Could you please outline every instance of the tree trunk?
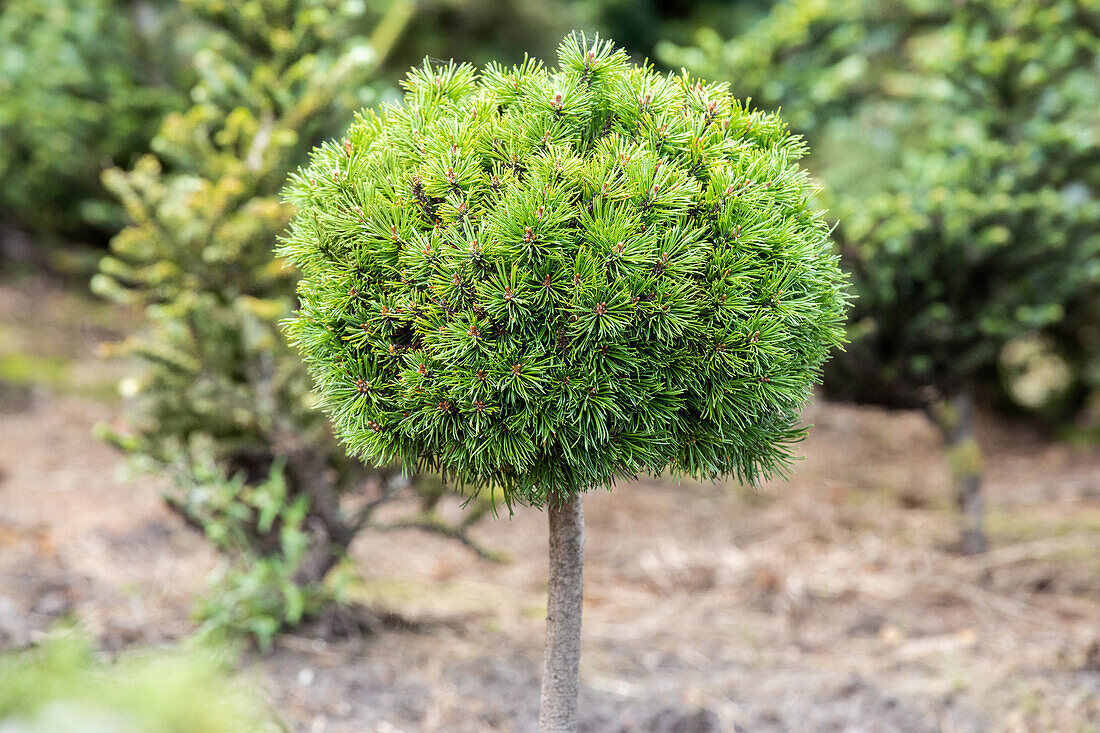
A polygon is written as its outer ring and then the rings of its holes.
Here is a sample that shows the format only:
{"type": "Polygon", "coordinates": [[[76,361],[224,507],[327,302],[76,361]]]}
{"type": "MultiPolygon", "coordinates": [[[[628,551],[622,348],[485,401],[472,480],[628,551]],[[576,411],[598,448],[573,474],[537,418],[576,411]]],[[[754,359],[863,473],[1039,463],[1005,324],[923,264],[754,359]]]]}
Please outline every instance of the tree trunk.
{"type": "Polygon", "coordinates": [[[549,571],[546,640],[543,669],[539,723],[539,733],[574,733],[577,729],[577,710],[583,590],[584,524],[581,496],[575,495],[565,503],[549,506],[549,571]]]}
{"type": "Polygon", "coordinates": [[[293,577],[294,583],[303,589],[320,586],[329,572],[344,555],[347,549],[347,545],[334,542],[321,522],[318,520],[311,523],[313,526],[310,535],[308,549],[293,577]]]}
{"type": "Polygon", "coordinates": [[[984,552],[988,547],[985,529],[984,505],[981,488],[982,478],[982,455],[973,427],[973,401],[968,393],[960,393],[934,407],[934,416],[943,436],[947,449],[947,458],[961,520],[960,550],[966,554],[978,554],[984,552]]]}

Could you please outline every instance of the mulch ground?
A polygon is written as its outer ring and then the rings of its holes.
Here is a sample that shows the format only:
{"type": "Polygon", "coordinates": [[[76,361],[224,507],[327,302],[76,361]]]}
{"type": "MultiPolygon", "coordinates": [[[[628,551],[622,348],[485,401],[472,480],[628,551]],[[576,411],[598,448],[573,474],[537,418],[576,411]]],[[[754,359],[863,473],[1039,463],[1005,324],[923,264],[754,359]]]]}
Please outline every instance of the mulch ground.
{"type": "MultiPolygon", "coordinates": [[[[954,554],[955,519],[937,437],[920,415],[818,403],[806,415],[815,425],[790,482],[752,490],[738,486],[647,480],[586,497],[588,542],[582,683],[584,731],[1072,731],[1100,729],[1100,450],[1061,444],[1027,427],[984,415],[978,430],[985,446],[992,551],[974,559],[954,554]]],[[[193,631],[188,609],[217,559],[204,540],[163,507],[154,478],[124,479],[118,454],[91,436],[95,422],[115,420],[120,408],[99,386],[118,374],[95,359],[96,342],[113,334],[67,296],[25,283],[0,286],[0,359],[31,355],[56,365],[61,383],[7,382],[0,391],[0,648],[28,644],[61,619],[77,619],[107,652],[136,644],[170,644],[193,631]]],[[[533,510],[479,524],[477,539],[509,556],[506,564],[489,564],[453,543],[414,531],[362,536],[352,549],[363,581],[354,592],[363,603],[409,621],[373,634],[338,639],[315,628],[279,638],[273,652],[244,654],[241,672],[258,680],[292,730],[323,732],[532,731],[536,714],[545,589],[545,517],[533,510]]]]}

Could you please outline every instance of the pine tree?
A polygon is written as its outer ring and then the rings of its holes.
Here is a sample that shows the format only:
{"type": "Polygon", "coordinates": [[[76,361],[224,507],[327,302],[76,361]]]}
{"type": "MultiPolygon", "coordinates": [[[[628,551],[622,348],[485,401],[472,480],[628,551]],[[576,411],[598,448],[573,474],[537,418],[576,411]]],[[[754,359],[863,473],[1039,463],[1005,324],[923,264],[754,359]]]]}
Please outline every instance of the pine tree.
{"type": "Polygon", "coordinates": [[[1100,356],[1089,317],[1100,302],[1100,133],[1095,104],[1100,95],[1100,10],[1093,3],[978,0],[948,6],[916,0],[821,2],[794,0],[777,7],[758,33],[730,41],[721,57],[746,62],[746,83],[774,104],[799,110],[796,118],[812,129],[815,150],[833,151],[810,163],[827,183],[826,199],[840,221],[836,231],[858,297],[852,310],[851,347],[831,364],[826,383],[829,393],[857,401],[924,409],[942,432],[963,516],[962,548],[969,553],[984,549],[980,451],[972,427],[974,393],[980,386],[996,384],[1004,370],[1002,357],[1019,343],[1060,344],[1081,383],[1100,356]]]}
{"type": "Polygon", "coordinates": [[[338,448],[310,396],[308,375],[286,346],[276,324],[293,309],[295,273],[271,257],[272,244],[288,222],[291,210],[278,200],[278,189],[316,140],[351,119],[350,108],[369,98],[347,92],[373,93],[368,82],[410,15],[412,4],[397,0],[381,18],[364,17],[348,3],[331,0],[226,3],[215,0],[188,0],[189,20],[206,26],[209,42],[194,61],[199,80],[191,94],[195,106],[167,118],[153,145],[159,155],[143,157],[131,171],[109,170],[105,183],[121,198],[133,223],[112,241],[112,251],[93,284],[97,291],[119,301],[143,305],[149,327],[121,344],[119,351],[140,358],[146,369],[127,383],[135,394],[127,426],[108,435],[145,467],[174,480],[168,503],[236,559],[218,591],[199,610],[214,626],[250,633],[265,642],[277,630],[321,610],[334,596],[332,569],[342,561],[352,540],[361,530],[418,527],[447,534],[476,547],[465,531],[488,506],[478,506],[458,527],[445,524],[434,511],[443,493],[436,479],[402,479],[396,467],[352,462],[338,448]],[[402,518],[381,520],[377,508],[411,492],[415,499],[402,518]]]}
{"type": "Polygon", "coordinates": [[[963,518],[962,549],[968,553],[984,550],[980,451],[971,426],[973,392],[984,381],[996,379],[998,360],[1006,345],[1022,335],[1062,328],[1067,316],[1100,297],[1100,176],[1100,130],[1095,123],[1095,104],[1100,95],[1100,32],[1082,25],[1073,3],[1037,4],[992,0],[958,7],[947,30],[931,39],[920,68],[928,89],[942,88],[934,108],[922,112],[926,146],[903,153],[898,182],[859,210],[853,205],[838,233],[861,297],[852,313],[863,332],[839,367],[852,376],[841,384],[862,382],[888,402],[916,404],[926,408],[945,436],[963,518]]]}
{"type": "Polygon", "coordinates": [[[840,342],[846,297],[823,217],[808,204],[810,188],[797,162],[806,150],[776,116],[750,110],[720,85],[634,66],[612,43],[569,37],[560,45],[556,70],[530,59],[515,67],[425,64],[409,73],[404,102],[362,115],[342,139],[324,143],[291,179],[287,196],[298,209],[280,253],[301,267],[300,310],[286,327],[314,374],[319,398],[350,454],[415,470],[439,470],[470,497],[484,490],[508,503],[548,509],[551,537],[548,617],[540,728],[575,730],[583,548],[582,493],[639,475],[671,472],[709,479],[732,474],[750,483],[783,473],[803,430],[795,424],[828,350],[840,342]]]}

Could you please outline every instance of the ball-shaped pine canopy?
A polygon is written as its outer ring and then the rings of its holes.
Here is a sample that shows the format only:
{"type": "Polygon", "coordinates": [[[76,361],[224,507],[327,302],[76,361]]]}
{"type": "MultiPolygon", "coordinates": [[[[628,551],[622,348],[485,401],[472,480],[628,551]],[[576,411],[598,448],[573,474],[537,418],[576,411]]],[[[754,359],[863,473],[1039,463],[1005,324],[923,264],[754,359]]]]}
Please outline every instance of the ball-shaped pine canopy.
{"type": "Polygon", "coordinates": [[[729,95],[727,87],[636,66],[610,43],[566,38],[555,70],[529,59],[515,68],[425,64],[408,75],[404,102],[361,117],[342,140],[324,143],[292,178],[287,196],[299,209],[280,252],[301,268],[300,310],[287,329],[313,371],[322,403],[350,452],[374,460],[399,460],[411,469],[443,471],[461,486],[500,488],[506,501],[542,505],[621,478],[670,470],[702,479],[732,474],[751,482],[783,470],[802,432],[795,423],[829,349],[840,342],[846,294],[821,214],[810,206],[808,175],[796,165],[806,148],[776,116],[752,110],[729,95]]]}

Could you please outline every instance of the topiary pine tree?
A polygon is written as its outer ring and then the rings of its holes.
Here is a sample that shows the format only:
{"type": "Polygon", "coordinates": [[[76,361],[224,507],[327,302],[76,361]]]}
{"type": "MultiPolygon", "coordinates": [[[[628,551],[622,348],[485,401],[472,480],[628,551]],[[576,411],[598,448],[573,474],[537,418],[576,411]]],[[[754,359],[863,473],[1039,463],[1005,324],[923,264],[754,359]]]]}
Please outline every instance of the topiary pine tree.
{"type": "Polygon", "coordinates": [[[1100,164],[1100,128],[1096,123],[1096,101],[1100,96],[1100,16],[1093,5],[1064,0],[1040,4],[1018,0],[980,0],[950,5],[909,0],[820,2],[816,0],[791,0],[776,7],[760,28],[722,46],[682,52],[684,62],[697,54],[709,60],[697,69],[742,67],[748,90],[798,113],[795,118],[811,128],[816,151],[833,150],[809,163],[827,184],[827,201],[840,222],[836,231],[856,294],[849,350],[830,364],[828,392],[855,401],[926,409],[943,434],[963,516],[962,548],[970,553],[984,548],[980,452],[971,424],[973,393],[980,386],[997,384],[1011,346],[1030,344],[1063,352],[1079,397],[1100,354],[1091,317],[1100,302],[1100,164]]]}
{"type": "Polygon", "coordinates": [[[840,343],[846,295],[823,217],[808,204],[809,183],[797,164],[806,148],[775,115],[752,111],[730,96],[726,87],[634,66],[612,43],[569,36],[559,47],[556,70],[529,59],[516,67],[425,64],[409,73],[404,102],[364,114],[342,139],[318,146],[308,167],[293,175],[286,195],[299,208],[280,253],[301,268],[300,310],[286,327],[313,372],[321,402],[349,452],[369,460],[398,460],[408,470],[440,470],[461,490],[499,492],[505,503],[548,509],[550,530],[550,581],[540,729],[575,730],[583,553],[582,493],[625,478],[667,471],[710,479],[731,474],[751,483],[783,473],[802,430],[795,423],[829,349],[840,343]]]}
{"type": "Polygon", "coordinates": [[[111,170],[105,180],[125,205],[134,223],[116,236],[92,286],[104,296],[144,307],[149,327],[122,343],[118,351],[137,357],[145,367],[129,384],[134,401],[125,426],[108,434],[143,466],[174,481],[165,497],[189,522],[201,528],[234,561],[211,598],[198,609],[212,627],[251,634],[263,643],[279,630],[321,610],[335,598],[331,571],[345,558],[349,544],[361,531],[416,527],[451,536],[478,549],[466,531],[489,506],[480,504],[458,525],[445,524],[435,510],[443,493],[437,479],[401,480],[396,467],[353,462],[338,448],[310,395],[308,374],[279,333],[277,323],[293,309],[295,274],[271,259],[271,244],[290,219],[290,209],[279,201],[277,192],[317,139],[347,125],[387,51],[411,14],[412,4],[397,0],[380,19],[338,0],[284,0],[279,3],[187,0],[188,22],[205,26],[209,43],[195,61],[199,80],[191,95],[197,103],[184,113],[169,115],[154,143],[160,157],[146,156],[131,171],[111,170]],[[404,508],[382,519],[382,506],[404,508]]]}

